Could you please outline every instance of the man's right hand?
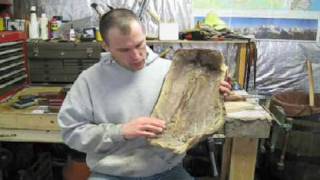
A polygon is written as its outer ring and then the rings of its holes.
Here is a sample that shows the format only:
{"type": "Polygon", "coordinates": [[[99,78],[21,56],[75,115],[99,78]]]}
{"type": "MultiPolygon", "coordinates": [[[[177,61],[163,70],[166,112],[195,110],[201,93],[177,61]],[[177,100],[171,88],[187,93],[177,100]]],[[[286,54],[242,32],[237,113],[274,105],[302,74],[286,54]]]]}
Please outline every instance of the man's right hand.
{"type": "Polygon", "coordinates": [[[125,139],[131,139],[139,137],[144,137],[151,138],[155,137],[163,132],[165,128],[165,121],[159,119],[147,117],[139,117],[141,118],[134,119],[122,125],[122,133],[125,139]]]}

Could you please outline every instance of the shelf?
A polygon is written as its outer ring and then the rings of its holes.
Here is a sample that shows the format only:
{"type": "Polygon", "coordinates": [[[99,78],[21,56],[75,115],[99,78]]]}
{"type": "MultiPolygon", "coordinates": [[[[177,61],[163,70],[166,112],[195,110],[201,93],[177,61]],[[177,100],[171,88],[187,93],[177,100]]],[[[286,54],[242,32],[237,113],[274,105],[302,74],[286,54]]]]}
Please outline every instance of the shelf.
{"type": "Polygon", "coordinates": [[[210,41],[202,41],[186,40],[147,40],[147,44],[206,44],[210,43],[217,44],[236,43],[240,43],[238,44],[244,43],[248,43],[248,40],[232,40],[210,41]]]}

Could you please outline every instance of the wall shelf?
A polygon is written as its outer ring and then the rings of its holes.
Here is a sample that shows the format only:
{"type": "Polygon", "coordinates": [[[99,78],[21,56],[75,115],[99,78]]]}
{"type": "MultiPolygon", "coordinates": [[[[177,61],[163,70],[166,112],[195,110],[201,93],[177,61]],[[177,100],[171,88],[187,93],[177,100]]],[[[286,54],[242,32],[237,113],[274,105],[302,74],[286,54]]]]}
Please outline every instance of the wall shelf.
{"type": "Polygon", "coordinates": [[[202,44],[215,43],[219,44],[236,43],[248,43],[248,40],[229,40],[213,41],[207,41],[185,40],[147,40],[147,44],[181,44],[179,43],[186,44],[202,44]]]}

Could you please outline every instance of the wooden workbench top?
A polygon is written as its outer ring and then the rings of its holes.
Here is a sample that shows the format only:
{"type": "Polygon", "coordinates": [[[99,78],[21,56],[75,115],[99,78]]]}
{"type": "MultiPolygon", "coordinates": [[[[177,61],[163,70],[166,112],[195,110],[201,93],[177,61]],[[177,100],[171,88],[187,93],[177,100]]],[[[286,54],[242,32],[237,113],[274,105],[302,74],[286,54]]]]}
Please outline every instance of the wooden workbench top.
{"type": "MultiPolygon", "coordinates": [[[[31,113],[37,107],[32,107],[18,110],[10,106],[17,100],[17,96],[29,94],[36,94],[40,92],[59,92],[62,87],[29,87],[20,92],[7,103],[0,104],[0,141],[24,141],[31,142],[29,141],[42,142],[62,142],[59,133],[60,129],[57,123],[57,113],[36,114],[31,113]]],[[[245,101],[243,102],[225,102],[226,114],[225,120],[226,120],[223,132],[224,132],[223,136],[228,137],[243,137],[264,138],[268,138],[271,124],[271,117],[259,104],[252,101],[245,101]]]]}
{"type": "Polygon", "coordinates": [[[269,137],[270,130],[272,117],[262,106],[257,103],[255,99],[251,99],[251,100],[235,102],[225,102],[225,106],[227,114],[225,118],[225,126],[224,128],[226,137],[244,137],[261,138],[265,138],[269,137]]]}
{"type": "Polygon", "coordinates": [[[16,109],[11,106],[17,101],[19,96],[24,95],[37,95],[38,93],[51,92],[57,93],[61,91],[62,87],[29,87],[20,91],[7,102],[0,104],[0,128],[6,129],[29,130],[52,130],[56,131],[60,130],[56,121],[57,117],[57,113],[36,114],[32,112],[38,108],[33,106],[23,109],[16,109]]]}

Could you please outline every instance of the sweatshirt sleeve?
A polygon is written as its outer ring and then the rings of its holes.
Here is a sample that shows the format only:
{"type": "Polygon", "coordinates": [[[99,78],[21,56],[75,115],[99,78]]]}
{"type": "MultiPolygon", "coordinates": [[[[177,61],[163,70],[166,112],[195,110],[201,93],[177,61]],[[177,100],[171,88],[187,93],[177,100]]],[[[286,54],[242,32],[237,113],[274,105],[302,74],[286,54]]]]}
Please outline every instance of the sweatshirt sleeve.
{"type": "Polygon", "coordinates": [[[68,93],[65,99],[58,115],[58,122],[62,132],[62,137],[65,144],[72,148],[85,153],[92,152],[100,153],[109,151],[120,146],[125,141],[123,137],[121,132],[121,128],[122,124],[103,123],[99,124],[95,124],[93,120],[94,113],[91,101],[91,97],[89,89],[88,84],[85,79],[80,75],[68,93]]]}

